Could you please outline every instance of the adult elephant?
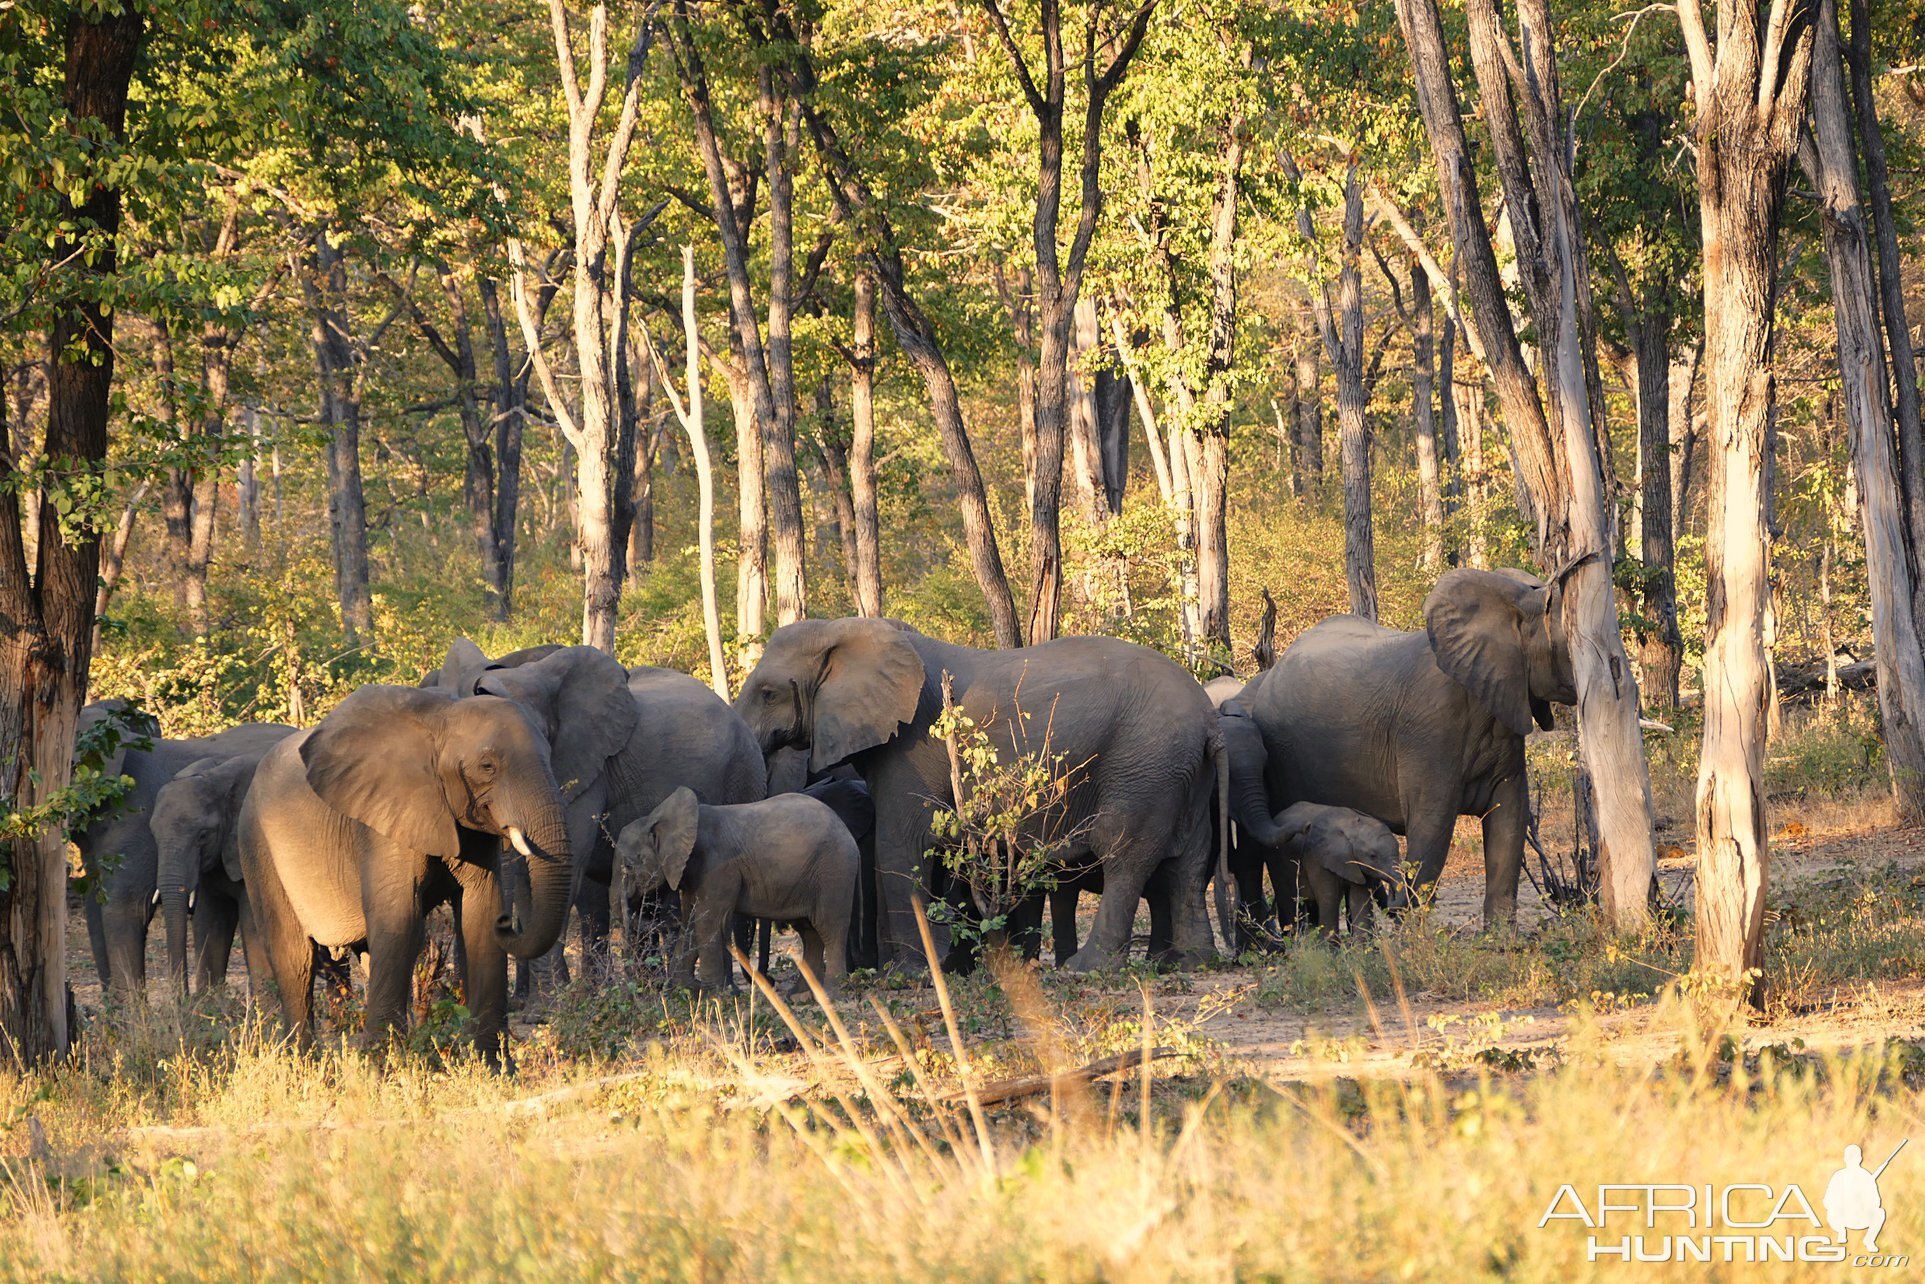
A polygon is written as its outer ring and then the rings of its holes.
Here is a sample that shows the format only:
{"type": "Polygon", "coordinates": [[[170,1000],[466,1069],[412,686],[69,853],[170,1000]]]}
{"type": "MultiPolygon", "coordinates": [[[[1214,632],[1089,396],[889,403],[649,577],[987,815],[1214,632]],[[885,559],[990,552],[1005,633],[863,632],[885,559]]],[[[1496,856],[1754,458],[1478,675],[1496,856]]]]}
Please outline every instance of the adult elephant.
{"type": "MultiPolygon", "coordinates": [[[[242,803],[268,745],[227,758],[207,757],[189,765],[158,791],[149,824],[157,854],[160,907],[166,938],[169,975],[181,993],[189,993],[188,920],[192,914],[195,951],[194,992],[204,991],[224,982],[236,931],[241,930],[252,962],[261,965],[242,882],[237,823],[242,803]]],[[[274,741],[296,733],[290,726],[274,741]]]]}
{"type": "Polygon", "coordinates": [[[1263,735],[1250,707],[1268,674],[1267,670],[1244,684],[1233,679],[1216,679],[1205,688],[1217,710],[1219,726],[1229,763],[1229,812],[1236,825],[1230,841],[1228,863],[1235,890],[1235,947],[1239,953],[1266,943],[1275,944],[1287,911],[1297,901],[1297,871],[1271,809],[1267,790],[1268,754],[1263,735]],[[1273,903],[1264,896],[1264,874],[1269,873],[1273,903]],[[1277,917],[1274,933],[1271,926],[1273,909],[1277,917]]]}
{"type": "Polygon", "coordinates": [[[1154,878],[1170,897],[1175,961],[1195,964],[1216,956],[1203,893],[1212,861],[1210,814],[1213,788],[1224,764],[1213,712],[1198,683],[1174,663],[1147,648],[1105,637],[1064,638],[1027,648],[989,652],[940,642],[894,621],[853,618],[799,621],[776,630],[736,701],[765,755],[787,746],[807,748],[816,772],[846,761],[865,779],[875,802],[880,951],[884,964],[921,953],[911,900],[933,884],[927,859],[933,810],[952,801],[950,766],[945,746],[929,733],[942,704],[941,679],[950,676],[955,700],[1001,749],[1057,755],[1077,773],[1058,832],[1076,835],[1069,863],[1100,862],[1106,886],[1090,937],[1067,963],[1073,970],[1091,970],[1123,959],[1137,903],[1154,878]]]}
{"type": "Polygon", "coordinates": [[[534,958],[552,948],[564,925],[571,883],[571,851],[548,741],[526,711],[511,701],[491,698],[459,699],[449,692],[376,685],[355,691],[317,726],[274,747],[262,758],[240,816],[240,857],[248,898],[288,1023],[304,1046],[311,1041],[310,1009],[315,947],[366,946],[367,960],[366,1040],[373,1046],[406,1021],[412,970],[423,941],[424,916],[440,903],[453,905],[458,942],[465,953],[464,1000],[473,1021],[476,1046],[490,1062],[498,1061],[506,1008],[506,957],[534,958]],[[501,839],[526,860],[528,896],[503,896],[501,839]]]}
{"type": "Polygon", "coordinates": [[[1481,816],[1486,866],[1485,922],[1513,921],[1528,818],[1524,741],[1533,726],[1552,727],[1552,704],[1576,702],[1569,645],[1559,622],[1563,575],[1548,583],[1521,571],[1453,570],[1442,577],[1424,603],[1425,631],[1403,633],[1348,614],[1328,619],[1301,634],[1246,700],[1267,749],[1268,797],[1276,811],[1299,801],[1344,806],[1377,818],[1407,838],[1406,859],[1417,867],[1417,885],[1434,883],[1445,863],[1458,815],[1481,816]]]}
{"type": "Polygon", "coordinates": [[[758,801],[766,795],[767,767],[744,720],[705,684],[676,670],[646,666],[626,668],[599,649],[579,646],[530,648],[474,669],[472,656],[457,656],[458,642],[442,672],[468,691],[510,699],[527,709],[555,746],[556,775],[567,801],[567,823],[577,856],[576,903],[585,950],[604,949],[609,935],[614,861],[612,835],[654,810],[678,788],[689,787],[703,804],[726,805],[758,801]]]}
{"type": "Polygon", "coordinates": [[[82,900],[97,971],[103,988],[127,996],[145,996],[147,937],[157,905],[158,851],[148,822],[161,789],[193,762],[265,750],[294,729],[278,724],[242,724],[210,736],[179,739],[162,738],[151,716],[134,712],[126,701],[112,700],[89,705],[81,713],[80,726],[83,730],[112,715],[145,739],[122,743],[103,766],[104,775],[127,775],[133,782],[128,792],[73,833],[89,886],[82,900]]]}

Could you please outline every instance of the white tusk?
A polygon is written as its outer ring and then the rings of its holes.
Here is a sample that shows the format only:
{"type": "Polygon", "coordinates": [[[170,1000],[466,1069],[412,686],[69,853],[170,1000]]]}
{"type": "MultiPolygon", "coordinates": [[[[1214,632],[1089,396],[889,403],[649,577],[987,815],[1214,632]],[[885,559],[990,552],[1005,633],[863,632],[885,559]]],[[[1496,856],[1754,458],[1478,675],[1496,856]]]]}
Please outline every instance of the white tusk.
{"type": "Polygon", "coordinates": [[[523,833],[518,827],[510,826],[505,829],[505,834],[516,851],[528,859],[534,859],[536,854],[523,833]]]}

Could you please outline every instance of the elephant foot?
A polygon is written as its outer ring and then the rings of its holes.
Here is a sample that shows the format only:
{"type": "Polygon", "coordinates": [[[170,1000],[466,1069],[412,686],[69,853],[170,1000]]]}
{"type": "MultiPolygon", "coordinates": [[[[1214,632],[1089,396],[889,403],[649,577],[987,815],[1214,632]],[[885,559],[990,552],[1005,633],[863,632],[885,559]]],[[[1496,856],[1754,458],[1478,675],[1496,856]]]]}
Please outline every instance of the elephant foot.
{"type": "Polygon", "coordinates": [[[1085,974],[1110,969],[1118,966],[1120,960],[1112,952],[1099,950],[1087,944],[1079,950],[1063,965],[1063,970],[1075,973],[1085,974]]]}

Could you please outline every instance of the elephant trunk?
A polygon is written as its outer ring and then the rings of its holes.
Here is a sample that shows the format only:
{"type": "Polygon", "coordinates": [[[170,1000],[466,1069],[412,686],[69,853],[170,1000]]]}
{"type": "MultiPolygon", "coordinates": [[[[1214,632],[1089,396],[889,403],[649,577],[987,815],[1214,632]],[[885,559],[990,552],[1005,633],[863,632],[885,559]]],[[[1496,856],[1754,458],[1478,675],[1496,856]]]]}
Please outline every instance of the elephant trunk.
{"type": "Polygon", "coordinates": [[[188,934],[189,900],[197,884],[198,867],[190,869],[186,853],[173,846],[164,846],[159,853],[157,879],[166,939],[167,971],[182,995],[189,993],[188,934]]]}
{"type": "MultiPolygon", "coordinates": [[[[526,829],[512,824],[504,826],[504,837],[526,862],[528,877],[528,906],[520,906],[511,892],[509,910],[496,922],[496,935],[503,949],[514,958],[529,960],[545,955],[561,936],[571,898],[573,872],[569,841],[558,801],[544,806],[526,829]]],[[[504,885],[514,887],[514,882],[505,880],[504,885]]]]}
{"type": "Polygon", "coordinates": [[[173,980],[182,996],[189,993],[188,962],[188,889],[176,878],[163,881],[160,893],[166,940],[168,974],[173,980]]]}
{"type": "Polygon", "coordinates": [[[1285,834],[1275,818],[1269,811],[1267,793],[1261,772],[1247,774],[1233,770],[1231,788],[1231,811],[1241,834],[1247,839],[1267,848],[1274,848],[1281,845],[1285,834]]]}

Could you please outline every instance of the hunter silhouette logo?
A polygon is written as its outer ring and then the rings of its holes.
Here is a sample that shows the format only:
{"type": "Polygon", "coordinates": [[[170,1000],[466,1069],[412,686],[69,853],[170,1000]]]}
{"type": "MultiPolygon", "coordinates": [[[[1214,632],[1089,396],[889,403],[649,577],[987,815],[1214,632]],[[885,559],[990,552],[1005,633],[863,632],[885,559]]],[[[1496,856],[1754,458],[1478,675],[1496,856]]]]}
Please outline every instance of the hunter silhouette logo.
{"type": "Polygon", "coordinates": [[[1863,1249],[1868,1254],[1878,1254],[1876,1239],[1886,1220],[1877,1184],[1878,1179],[1908,1142],[1906,1138],[1876,1170],[1867,1171],[1862,1165],[1862,1150],[1857,1144],[1847,1145],[1844,1154],[1844,1165],[1830,1178],[1823,1200],[1827,1224],[1841,1241],[1847,1241],[1849,1231],[1864,1230],[1863,1249]]]}
{"type": "Polygon", "coordinates": [[[1649,1262],[1757,1263],[1766,1262],[1837,1263],[1863,1267],[1905,1267],[1910,1257],[1881,1250],[1878,1241],[1888,1216],[1877,1182],[1908,1142],[1902,1139],[1877,1168],[1866,1168],[1859,1144],[1845,1146],[1842,1166],[1832,1172],[1822,1195],[1823,1217],[1798,1183],[1751,1182],[1689,1184],[1677,1182],[1607,1183],[1582,1191],[1570,1183],[1560,1185],[1537,1224],[1541,1230],[1556,1221],[1577,1221],[1587,1228],[1586,1261],[1649,1262]],[[1851,1243],[1854,1232],[1863,1232],[1857,1252],[1851,1243]]]}

